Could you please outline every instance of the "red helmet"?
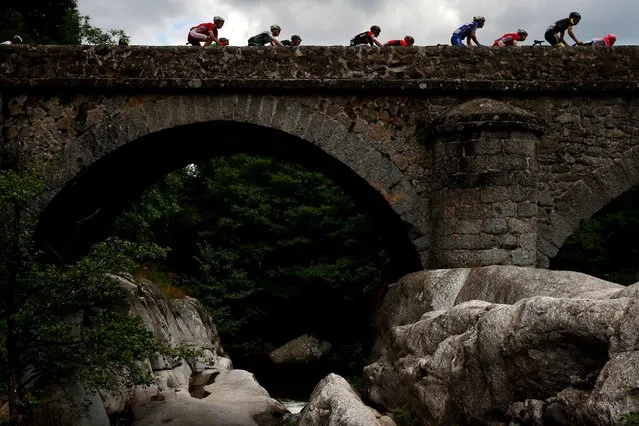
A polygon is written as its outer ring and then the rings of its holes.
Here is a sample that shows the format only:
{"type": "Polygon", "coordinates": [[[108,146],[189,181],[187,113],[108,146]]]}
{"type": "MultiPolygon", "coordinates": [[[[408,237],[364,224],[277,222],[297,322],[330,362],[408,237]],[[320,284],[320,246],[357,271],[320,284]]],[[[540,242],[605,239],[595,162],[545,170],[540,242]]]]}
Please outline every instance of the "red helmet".
{"type": "Polygon", "coordinates": [[[613,34],[607,34],[607,36],[605,37],[608,37],[612,42],[613,40],[613,42],[617,40],[616,36],[613,34]]]}

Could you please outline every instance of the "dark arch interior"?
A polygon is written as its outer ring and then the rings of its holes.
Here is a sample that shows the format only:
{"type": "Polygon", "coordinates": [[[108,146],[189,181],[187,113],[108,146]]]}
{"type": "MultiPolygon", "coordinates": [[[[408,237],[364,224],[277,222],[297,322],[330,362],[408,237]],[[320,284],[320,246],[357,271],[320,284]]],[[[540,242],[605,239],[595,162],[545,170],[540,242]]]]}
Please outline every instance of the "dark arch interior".
{"type": "Polygon", "coordinates": [[[364,208],[375,222],[391,259],[390,280],[422,268],[420,259],[411,242],[415,235],[373,187],[346,166],[317,147],[299,138],[281,131],[246,123],[216,121],[176,127],[145,136],[118,149],[97,161],[58,193],[40,216],[35,239],[41,247],[49,248],[69,262],[86,253],[90,245],[104,238],[116,216],[150,185],[170,172],[203,159],[243,152],[278,157],[322,173],[349,192],[357,204],[364,208]]]}

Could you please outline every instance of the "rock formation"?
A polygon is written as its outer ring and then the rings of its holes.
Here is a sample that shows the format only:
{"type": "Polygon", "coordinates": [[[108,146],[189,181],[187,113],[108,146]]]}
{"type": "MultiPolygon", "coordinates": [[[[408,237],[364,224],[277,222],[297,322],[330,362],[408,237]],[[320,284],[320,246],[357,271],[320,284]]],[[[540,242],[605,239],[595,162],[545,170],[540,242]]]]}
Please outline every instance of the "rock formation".
{"type": "Polygon", "coordinates": [[[365,405],[360,398],[353,390],[345,379],[338,375],[331,373],[318,383],[311,395],[308,403],[301,413],[299,426],[314,426],[318,425],[329,426],[395,426],[395,422],[390,417],[382,415],[375,410],[365,405]]]}
{"type": "Polygon", "coordinates": [[[491,266],[480,268],[425,271],[409,275],[390,287],[378,315],[381,336],[376,349],[379,360],[365,368],[368,396],[374,403],[387,407],[409,407],[422,424],[476,423],[481,424],[584,424],[601,425],[616,424],[622,414],[639,410],[639,399],[629,397],[630,391],[639,389],[639,302],[636,295],[639,284],[628,288],[578,273],[543,270],[510,266],[491,266]]]}

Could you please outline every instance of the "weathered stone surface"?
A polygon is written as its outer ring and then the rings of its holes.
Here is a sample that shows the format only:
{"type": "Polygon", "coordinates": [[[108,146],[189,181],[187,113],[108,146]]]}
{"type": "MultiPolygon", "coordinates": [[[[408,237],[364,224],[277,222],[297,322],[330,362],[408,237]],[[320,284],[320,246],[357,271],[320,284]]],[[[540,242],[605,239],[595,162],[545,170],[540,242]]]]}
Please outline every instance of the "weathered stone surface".
{"type": "Polygon", "coordinates": [[[313,363],[318,361],[327,355],[330,351],[332,346],[329,342],[323,341],[313,335],[305,334],[291,341],[276,349],[269,354],[270,359],[277,364],[313,363]]]}
{"type": "Polygon", "coordinates": [[[619,292],[630,291],[626,287],[599,279],[586,274],[568,271],[552,271],[527,267],[507,266],[489,266],[485,267],[431,270],[420,271],[406,276],[388,287],[384,303],[376,315],[378,327],[382,332],[388,332],[392,327],[416,322],[426,312],[450,309],[457,304],[474,300],[479,300],[499,304],[512,304],[522,299],[535,296],[597,298],[612,297],[619,292]]]}
{"type": "Polygon", "coordinates": [[[216,377],[214,383],[203,388],[210,394],[203,398],[193,398],[188,392],[188,386],[174,389],[148,401],[133,405],[134,426],[156,425],[170,423],[188,426],[220,425],[239,426],[268,426],[281,424],[281,418],[289,411],[278,401],[271,398],[266,390],[259,385],[252,374],[243,370],[231,370],[220,374],[216,377]]]}
{"type": "MultiPolygon", "coordinates": [[[[204,352],[204,359],[191,366],[194,369],[229,367],[228,359],[221,345],[217,329],[210,316],[199,301],[188,296],[183,299],[177,299],[167,300],[156,285],[145,280],[134,283],[125,277],[113,276],[121,285],[130,288],[133,293],[138,295],[130,311],[130,315],[139,316],[147,328],[166,343],[173,346],[185,346],[199,349],[204,352]]],[[[149,361],[153,370],[170,370],[180,365],[182,361],[155,357],[149,361]]]]}
{"type": "Polygon", "coordinates": [[[617,424],[621,414],[639,410],[639,401],[628,394],[630,390],[639,388],[639,302],[635,290],[573,272],[545,271],[510,266],[479,268],[471,270],[426,271],[406,277],[389,289],[379,316],[383,334],[378,347],[379,360],[365,368],[368,396],[373,402],[388,407],[410,406],[423,424],[486,423],[494,424],[561,425],[586,424],[600,425],[617,424]],[[451,277],[449,292],[436,290],[448,288],[444,277],[451,277]]]}
{"type": "Polygon", "coordinates": [[[395,424],[389,417],[380,415],[377,411],[365,405],[360,398],[352,389],[346,380],[337,374],[331,373],[318,383],[312,393],[307,404],[301,413],[299,426],[394,426],[395,424]]]}
{"type": "MultiPolygon", "coordinates": [[[[146,46],[109,47],[99,46],[20,46],[2,46],[0,53],[0,82],[5,85],[18,81],[23,84],[40,85],[48,81],[50,85],[62,77],[68,80],[83,80],[83,86],[121,85],[128,80],[144,78],[147,87],[170,88],[179,87],[196,90],[234,81],[237,87],[251,88],[251,81],[269,80],[272,87],[291,87],[291,79],[300,83],[323,80],[324,89],[331,87],[331,80],[369,81],[371,87],[388,87],[388,80],[417,80],[413,86],[422,90],[440,88],[440,80],[448,81],[451,88],[478,87],[466,81],[469,75],[510,91],[522,90],[531,86],[532,81],[538,82],[533,87],[535,91],[548,87],[561,90],[571,90],[573,86],[566,82],[574,81],[583,90],[593,87],[606,88],[606,84],[621,82],[611,87],[637,87],[630,71],[636,69],[639,62],[639,50],[631,46],[624,46],[609,50],[576,49],[552,50],[521,47],[514,51],[499,49],[481,48],[465,51],[443,47],[415,47],[404,49],[354,49],[344,46],[304,46],[293,49],[270,49],[250,47],[228,47],[224,49],[199,49],[171,46],[156,47],[146,46]],[[570,61],[570,67],[562,66],[566,61],[570,61]]],[[[404,81],[396,87],[408,87],[404,81]]]]}
{"type": "MultiPolygon", "coordinates": [[[[266,153],[309,163],[360,195],[368,191],[356,185],[366,183],[389,204],[411,237],[414,262],[430,268],[482,265],[491,262],[545,266],[581,221],[639,182],[637,80],[632,76],[639,59],[639,49],[628,45],[607,49],[501,49],[481,48],[463,51],[446,47],[414,47],[405,49],[302,46],[290,49],[161,47],[31,46],[3,46],[0,50],[0,95],[3,105],[1,162],[5,164],[13,158],[41,160],[52,167],[46,171],[49,188],[36,207],[44,211],[55,195],[73,181],[75,189],[100,160],[126,148],[130,169],[143,168],[134,179],[153,181],[154,175],[182,165],[170,163],[190,152],[189,162],[205,155],[217,155],[229,147],[240,150],[254,148],[250,142],[258,139],[266,153]],[[454,220],[465,221],[493,218],[532,219],[538,239],[525,246],[499,245],[443,250],[434,237],[443,213],[437,208],[456,206],[454,220]],[[217,136],[214,144],[192,146],[194,127],[217,136]],[[455,127],[443,145],[432,134],[438,125],[455,127]],[[482,188],[470,201],[455,190],[482,188]],[[151,162],[148,148],[143,150],[144,143],[158,147],[151,162]],[[319,160],[320,151],[337,162],[319,160]],[[280,141],[289,137],[297,142],[280,146],[280,141]],[[308,143],[319,150],[309,153],[308,143]]],[[[86,216],[81,206],[73,213],[74,200],[61,200],[69,229],[86,216]]],[[[103,180],[115,183],[123,168],[118,160],[102,170],[103,180]]],[[[94,201],[100,219],[115,202],[102,191],[103,200],[94,201]]],[[[482,223],[465,224],[451,233],[466,234],[482,223]]],[[[60,217],[44,229],[63,229],[60,217]]],[[[369,199],[361,201],[374,212],[382,211],[369,199]]]]}

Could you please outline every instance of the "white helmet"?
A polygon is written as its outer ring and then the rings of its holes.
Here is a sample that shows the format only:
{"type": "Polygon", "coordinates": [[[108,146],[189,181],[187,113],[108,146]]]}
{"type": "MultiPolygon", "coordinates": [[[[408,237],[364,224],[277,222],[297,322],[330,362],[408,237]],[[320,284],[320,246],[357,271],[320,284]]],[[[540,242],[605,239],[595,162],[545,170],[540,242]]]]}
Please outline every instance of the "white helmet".
{"type": "Polygon", "coordinates": [[[219,16],[215,16],[213,19],[214,22],[220,21],[225,22],[225,19],[223,17],[219,16]]]}

